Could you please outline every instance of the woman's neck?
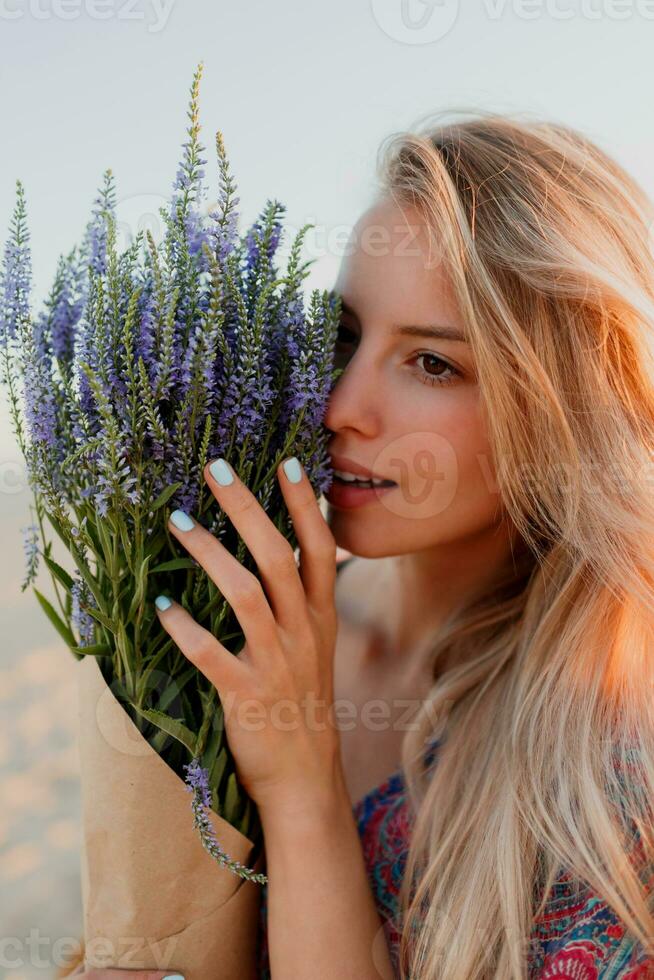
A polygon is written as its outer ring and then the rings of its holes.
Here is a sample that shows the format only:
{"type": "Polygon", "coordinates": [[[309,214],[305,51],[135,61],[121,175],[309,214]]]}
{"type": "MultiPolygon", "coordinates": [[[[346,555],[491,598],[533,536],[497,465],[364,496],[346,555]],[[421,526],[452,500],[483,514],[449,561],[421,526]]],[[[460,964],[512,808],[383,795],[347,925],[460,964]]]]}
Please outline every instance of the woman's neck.
{"type": "Polygon", "coordinates": [[[365,622],[374,637],[365,655],[365,660],[371,665],[389,661],[402,662],[404,670],[413,662],[419,670],[424,658],[425,644],[432,646],[434,637],[454,611],[466,602],[492,588],[513,564],[513,550],[515,546],[507,534],[497,531],[482,538],[478,536],[466,542],[448,543],[430,550],[378,559],[364,559],[369,565],[364,576],[366,585],[365,622]]]}

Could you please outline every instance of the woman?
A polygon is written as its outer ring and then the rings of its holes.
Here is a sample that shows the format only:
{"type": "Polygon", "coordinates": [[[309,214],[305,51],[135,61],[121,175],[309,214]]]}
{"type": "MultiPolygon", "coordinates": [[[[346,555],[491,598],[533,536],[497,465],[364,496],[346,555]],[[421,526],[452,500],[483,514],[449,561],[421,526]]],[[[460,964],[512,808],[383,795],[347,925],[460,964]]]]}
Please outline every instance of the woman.
{"type": "Polygon", "coordinates": [[[407,976],[428,980],[546,977],[654,977],[654,504],[648,479],[654,445],[654,266],[647,234],[653,206],[630,177],[593,143],[564,126],[479,114],[473,118],[392,137],[383,149],[380,194],[356,226],[335,287],[345,304],[337,354],[346,368],[333,389],[326,418],[335,469],[392,483],[359,490],[334,479],[326,524],[303,472],[280,468],[279,479],[300,541],[301,565],[229,466],[205,471],[208,484],[256,557],[262,586],[201,526],[171,530],[227,595],[248,637],[245,651],[235,659],[176,603],[158,616],[179,647],[235,705],[254,697],[267,708],[265,724],[248,730],[227,713],[226,730],[242,779],[261,810],[269,877],[262,914],[261,976],[304,978],[407,976]],[[355,555],[336,579],[336,545],[355,555]]]}

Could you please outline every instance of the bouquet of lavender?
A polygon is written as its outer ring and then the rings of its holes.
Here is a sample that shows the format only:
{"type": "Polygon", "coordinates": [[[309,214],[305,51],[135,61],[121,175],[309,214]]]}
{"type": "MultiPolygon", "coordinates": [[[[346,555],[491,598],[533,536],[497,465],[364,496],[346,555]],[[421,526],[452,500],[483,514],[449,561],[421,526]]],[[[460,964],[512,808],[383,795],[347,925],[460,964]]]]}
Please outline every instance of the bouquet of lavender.
{"type": "MultiPolygon", "coordinates": [[[[34,587],[39,604],[71,651],[93,673],[97,694],[105,684],[148,748],[145,758],[153,771],[152,754],[186,784],[204,847],[234,874],[260,882],[267,880],[226,855],[211,828],[232,826],[259,852],[262,837],[256,808],[238,782],[222,722],[222,710],[215,688],[187,660],[160,626],[152,605],[155,595],[169,591],[236,655],[245,640],[229,605],[197,562],[179,550],[166,528],[171,509],[191,510],[252,572],[257,569],[244,544],[204,486],[201,473],[207,460],[221,455],[230,462],[295,548],[298,543],[275,476],[278,464],[290,451],[300,459],[318,495],[332,483],[322,418],[337,371],[332,358],[340,305],[334,293],[313,291],[306,308],[301,288],[310,262],[299,261],[306,224],[294,238],[283,276],[277,270],[276,255],[282,234],[283,205],[271,199],[245,235],[239,235],[236,191],[220,132],[216,136],[220,200],[214,209],[205,208],[204,160],[197,114],[201,64],[191,83],[188,133],[169,206],[161,209],[165,232],[160,244],[143,232],[120,254],[116,244],[115,184],[107,170],[81,245],[60,258],[52,290],[37,317],[30,312],[30,254],[24,193],[20,183],[0,281],[0,359],[16,437],[25,458],[34,500],[34,521],[26,530],[27,573],[22,589],[34,582],[41,557],[54,582],[55,605],[34,587]],[[73,565],[68,571],[54,559],[48,527],[58,536],[73,565]]],[[[121,776],[104,770],[100,777],[117,791],[121,776]]],[[[123,750],[107,765],[118,769],[132,757],[123,750]]],[[[84,807],[93,809],[103,789],[99,781],[84,807]]],[[[97,752],[92,756],[94,773],[101,765],[97,752]]]]}

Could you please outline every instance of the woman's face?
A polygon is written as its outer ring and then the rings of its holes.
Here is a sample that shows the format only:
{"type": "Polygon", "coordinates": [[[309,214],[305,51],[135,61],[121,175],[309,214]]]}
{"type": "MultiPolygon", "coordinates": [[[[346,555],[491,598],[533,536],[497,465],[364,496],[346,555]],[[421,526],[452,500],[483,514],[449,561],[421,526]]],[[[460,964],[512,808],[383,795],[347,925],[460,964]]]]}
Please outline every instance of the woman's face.
{"type": "Polygon", "coordinates": [[[324,423],[333,434],[328,448],[332,456],[348,458],[398,485],[382,493],[367,494],[366,503],[344,508],[328,490],[328,521],[339,546],[357,555],[372,558],[463,545],[465,550],[497,532],[502,513],[494,479],[494,469],[484,427],[472,351],[464,336],[464,326],[434,249],[430,252],[426,231],[417,213],[408,207],[400,208],[387,197],[365,212],[356,225],[334,289],[342,299],[343,311],[337,346],[337,365],[345,368],[332,391],[324,423]],[[459,339],[443,338],[428,332],[442,329],[459,334],[459,339]]]}

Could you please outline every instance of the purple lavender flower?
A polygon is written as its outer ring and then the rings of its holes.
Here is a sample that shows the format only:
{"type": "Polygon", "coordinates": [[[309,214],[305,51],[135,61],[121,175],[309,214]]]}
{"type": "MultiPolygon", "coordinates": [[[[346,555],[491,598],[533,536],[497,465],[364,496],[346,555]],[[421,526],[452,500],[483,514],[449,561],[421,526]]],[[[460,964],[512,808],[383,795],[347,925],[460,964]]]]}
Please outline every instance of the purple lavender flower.
{"type": "Polygon", "coordinates": [[[15,339],[21,323],[27,320],[30,314],[31,266],[30,238],[27,226],[24,190],[21,181],[16,181],[16,204],[10,226],[10,234],[5,247],[0,280],[0,347],[5,347],[9,341],[15,339]]]}
{"type": "Polygon", "coordinates": [[[87,611],[88,607],[97,608],[85,582],[77,576],[71,588],[72,610],[71,618],[80,638],[80,646],[93,645],[95,636],[95,620],[87,611]]]}
{"type": "Polygon", "coordinates": [[[35,580],[38,569],[39,554],[38,543],[39,525],[32,524],[19,529],[23,534],[23,543],[26,565],[26,576],[21,586],[21,591],[23,591],[35,580]]]}
{"type": "MultiPolygon", "coordinates": [[[[283,450],[299,456],[316,491],[323,492],[330,482],[324,415],[333,379],[332,352],[338,310],[331,298],[314,290],[307,310],[302,285],[308,263],[300,263],[301,233],[295,238],[285,272],[277,271],[284,205],[271,198],[243,236],[238,235],[238,198],[220,132],[216,137],[219,177],[218,205],[206,214],[205,161],[198,120],[198,68],[191,89],[190,123],[168,206],[160,210],[166,229],[161,243],[141,234],[121,253],[116,242],[115,188],[112,171],[106,171],[80,246],[60,258],[52,288],[40,313],[30,316],[31,261],[23,190],[20,184],[0,279],[0,331],[6,357],[1,358],[33,491],[78,568],[71,586],[67,571],[46,563],[67,590],[65,637],[79,634],[79,645],[101,644],[137,710],[148,704],[148,665],[177,677],[177,669],[149,606],[160,589],[173,591],[202,624],[227,640],[238,637],[238,624],[197,561],[190,566],[167,532],[167,515],[174,506],[193,513],[256,573],[255,564],[209,496],[201,473],[208,459],[224,455],[244,478],[274,522],[291,539],[295,534],[274,474],[283,450]]],[[[220,809],[219,786],[228,785],[226,812],[241,813],[246,834],[256,811],[231,805],[239,798],[233,761],[228,762],[224,782],[194,760],[186,767],[195,818],[205,847],[218,861],[245,878],[253,873],[227,856],[212,835],[208,807],[220,809]]],[[[185,685],[178,712],[160,731],[177,733],[186,750],[210,708],[200,676],[185,685]]],[[[38,551],[32,526],[26,529],[27,586],[36,576],[38,551]]],[[[182,754],[175,752],[174,766],[181,771],[182,754]]]]}
{"type": "Polygon", "coordinates": [[[83,296],[82,292],[84,267],[80,262],[75,249],[69,255],[60,257],[54,285],[46,304],[45,322],[54,355],[62,366],[68,366],[73,358],[75,332],[80,318],[83,306],[83,296]]]}
{"type": "Polygon", "coordinates": [[[194,824],[199,833],[204,847],[219,863],[248,880],[262,884],[267,883],[267,876],[262,873],[256,873],[226,853],[217,840],[208,816],[208,810],[210,806],[210,795],[207,770],[201,767],[198,759],[194,758],[191,763],[182,767],[187,770],[186,789],[194,794],[191,805],[194,816],[194,824]]]}
{"type": "Polygon", "coordinates": [[[40,315],[34,324],[28,323],[22,327],[24,352],[30,355],[23,358],[24,386],[24,397],[27,417],[32,443],[41,443],[44,448],[55,450],[52,461],[58,460],[60,454],[57,436],[57,411],[52,376],[52,349],[48,339],[47,328],[44,318],[40,315]]]}
{"type": "Polygon", "coordinates": [[[268,200],[261,214],[246,233],[245,240],[244,273],[245,290],[247,297],[248,312],[252,313],[257,296],[265,285],[275,278],[276,272],[274,261],[275,255],[282,236],[281,216],[287,211],[283,204],[275,200],[268,200]]]}
{"type": "Polygon", "coordinates": [[[237,232],[238,224],[238,212],[236,207],[240,202],[235,181],[232,175],[226,152],[222,133],[219,130],[216,134],[215,143],[219,173],[219,184],[218,207],[209,213],[210,223],[210,244],[221,268],[224,266],[228,256],[239,250],[239,244],[237,232]]]}
{"type": "Polygon", "coordinates": [[[88,267],[96,274],[101,275],[106,271],[107,261],[107,240],[108,236],[107,217],[115,214],[116,193],[115,182],[111,169],[107,169],[103,175],[103,183],[94,200],[91,219],[87,227],[82,247],[88,267]]]}
{"type": "Polygon", "coordinates": [[[198,759],[194,758],[190,763],[183,766],[187,773],[186,784],[186,790],[197,794],[202,805],[209,807],[211,803],[211,795],[208,783],[208,770],[201,766],[198,759]]]}

